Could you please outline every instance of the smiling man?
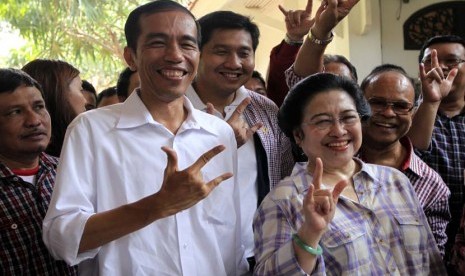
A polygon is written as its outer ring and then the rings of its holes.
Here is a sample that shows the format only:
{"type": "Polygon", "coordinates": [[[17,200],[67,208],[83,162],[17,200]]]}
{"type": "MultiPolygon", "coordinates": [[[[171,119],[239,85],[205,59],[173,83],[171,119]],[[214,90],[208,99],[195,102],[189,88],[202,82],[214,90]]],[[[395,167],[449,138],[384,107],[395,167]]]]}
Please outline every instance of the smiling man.
{"type": "Polygon", "coordinates": [[[249,18],[230,11],[218,11],[206,15],[199,19],[202,35],[201,53],[198,73],[195,81],[186,94],[193,104],[195,108],[206,111],[228,122],[234,130],[238,146],[238,176],[241,194],[241,206],[244,237],[243,241],[251,270],[254,264],[253,255],[253,239],[252,222],[255,211],[266,194],[283,178],[289,175],[293,166],[293,159],[289,140],[281,131],[277,123],[277,116],[278,108],[272,101],[265,97],[245,88],[244,84],[251,78],[255,64],[255,51],[258,45],[259,29],[249,18]]]}
{"type": "Polygon", "coordinates": [[[199,31],[194,16],[184,7],[174,1],[160,0],[142,5],[130,13],[125,26],[127,45],[123,54],[131,70],[139,72],[141,86],[122,103],[91,111],[77,118],[68,129],[57,176],[57,187],[44,223],[44,240],[54,256],[79,265],[81,275],[235,275],[245,272],[246,265],[240,241],[239,198],[236,176],[236,145],[232,130],[224,121],[194,109],[184,94],[196,74],[199,60],[199,31]]]}
{"type": "Polygon", "coordinates": [[[41,228],[43,219],[48,208],[55,180],[56,169],[58,160],[44,153],[50,140],[51,132],[51,122],[49,113],[46,109],[40,85],[28,75],[22,71],[14,69],[0,69],[0,216],[0,275],[77,275],[77,268],[67,266],[64,262],[53,259],[42,240],[41,228]]]}
{"type": "Polygon", "coordinates": [[[361,87],[372,110],[372,116],[363,126],[363,142],[359,155],[365,162],[392,167],[402,171],[409,179],[424,211],[440,252],[444,256],[447,239],[446,228],[450,218],[448,200],[450,195],[450,191],[440,176],[417,156],[413,150],[412,144],[406,135],[412,124],[415,103],[418,98],[418,93],[415,93],[413,82],[402,68],[395,65],[386,64],[377,67],[363,80],[361,87]]]}

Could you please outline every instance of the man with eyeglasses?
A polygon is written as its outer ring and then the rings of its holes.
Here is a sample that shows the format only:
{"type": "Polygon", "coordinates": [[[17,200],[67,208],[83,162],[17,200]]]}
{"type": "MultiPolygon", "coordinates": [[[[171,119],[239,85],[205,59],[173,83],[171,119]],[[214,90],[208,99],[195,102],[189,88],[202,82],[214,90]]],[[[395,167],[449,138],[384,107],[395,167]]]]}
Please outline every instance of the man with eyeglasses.
{"type": "Polygon", "coordinates": [[[452,192],[449,202],[452,217],[447,230],[448,240],[446,247],[446,260],[450,259],[448,255],[454,241],[458,229],[465,197],[464,179],[465,169],[465,115],[464,111],[465,105],[465,67],[464,63],[465,55],[465,40],[458,36],[447,35],[430,38],[423,46],[419,54],[420,72],[422,79],[423,101],[416,113],[409,135],[414,145],[419,151],[421,158],[429,165],[439,173],[452,192]]]}
{"type": "Polygon", "coordinates": [[[388,63],[375,68],[362,82],[361,88],[372,110],[372,116],[363,125],[363,141],[359,156],[364,162],[393,167],[403,172],[409,179],[418,197],[420,205],[424,211],[440,252],[444,257],[444,250],[447,239],[446,228],[450,218],[448,199],[450,195],[450,191],[440,176],[414,153],[412,145],[409,138],[405,136],[411,126],[414,113],[414,107],[419,95],[415,93],[414,84],[403,68],[388,63]]]}

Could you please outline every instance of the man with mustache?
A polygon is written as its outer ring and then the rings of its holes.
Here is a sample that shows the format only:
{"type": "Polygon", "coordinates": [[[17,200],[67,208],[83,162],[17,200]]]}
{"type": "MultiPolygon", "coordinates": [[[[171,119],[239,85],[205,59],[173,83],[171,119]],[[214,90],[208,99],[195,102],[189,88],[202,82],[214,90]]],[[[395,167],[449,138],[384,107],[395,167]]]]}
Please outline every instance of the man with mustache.
{"type": "Polygon", "coordinates": [[[444,257],[445,245],[447,241],[446,228],[450,218],[448,199],[450,195],[450,191],[440,176],[417,156],[413,150],[412,144],[406,135],[412,124],[415,104],[419,95],[415,91],[413,81],[401,67],[395,65],[385,64],[375,68],[362,82],[361,88],[372,110],[372,116],[363,126],[363,142],[358,156],[365,162],[393,167],[403,172],[409,179],[417,195],[423,209],[440,251],[444,257]]]}
{"type": "Polygon", "coordinates": [[[51,123],[50,116],[46,108],[40,85],[25,72],[14,69],[0,69],[0,235],[0,275],[77,275],[77,267],[70,267],[61,261],[57,261],[51,256],[42,240],[42,221],[48,208],[55,181],[55,177],[58,159],[49,155],[44,152],[50,140],[51,132],[51,123]]]}

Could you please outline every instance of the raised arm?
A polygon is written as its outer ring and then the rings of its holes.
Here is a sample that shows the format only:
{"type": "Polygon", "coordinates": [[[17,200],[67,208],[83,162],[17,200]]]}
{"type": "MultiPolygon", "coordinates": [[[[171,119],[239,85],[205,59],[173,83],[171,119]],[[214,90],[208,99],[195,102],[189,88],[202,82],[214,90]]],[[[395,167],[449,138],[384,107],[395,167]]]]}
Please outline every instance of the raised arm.
{"type": "Polygon", "coordinates": [[[418,108],[413,119],[412,125],[407,135],[411,140],[413,145],[420,150],[427,150],[430,144],[436,116],[442,99],[449,94],[453,81],[457,73],[457,69],[451,70],[446,78],[439,64],[436,50],[431,51],[431,57],[430,64],[427,64],[430,69],[427,73],[425,69],[425,64],[421,63],[419,68],[422,91],[423,101],[418,108]]]}
{"type": "MultiPolygon", "coordinates": [[[[328,0],[326,1],[322,1],[321,5],[317,11],[314,19],[314,23],[305,39],[303,44],[298,53],[294,66],[294,70],[295,74],[301,77],[305,77],[309,75],[323,71],[323,58],[326,47],[332,40],[333,36],[332,31],[342,19],[348,15],[350,11],[360,0],[328,0]]],[[[306,10],[311,11],[311,1],[308,1],[306,10]]]]}
{"type": "Polygon", "coordinates": [[[225,173],[205,184],[200,170],[206,164],[215,156],[224,150],[224,146],[217,146],[202,155],[194,164],[182,171],[178,171],[177,156],[175,151],[166,147],[161,148],[166,152],[168,158],[167,165],[165,169],[163,182],[160,190],[154,194],[133,203],[127,204],[105,212],[94,214],[87,220],[79,247],[79,253],[99,247],[144,227],[159,219],[167,217],[189,208],[209,195],[211,191],[223,181],[233,176],[232,173],[225,173]]]}

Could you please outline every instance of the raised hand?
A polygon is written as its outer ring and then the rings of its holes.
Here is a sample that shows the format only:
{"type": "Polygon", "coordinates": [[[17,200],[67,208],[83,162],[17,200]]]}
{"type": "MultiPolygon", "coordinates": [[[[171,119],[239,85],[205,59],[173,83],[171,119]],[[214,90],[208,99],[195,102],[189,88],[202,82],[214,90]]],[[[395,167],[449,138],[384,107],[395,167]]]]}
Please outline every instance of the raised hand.
{"type": "Polygon", "coordinates": [[[279,5],[279,9],[285,17],[287,36],[292,40],[296,41],[300,40],[308,33],[314,22],[311,18],[311,14],[312,10],[313,0],[308,0],[305,10],[286,10],[283,6],[279,5]]]}
{"type": "Polygon", "coordinates": [[[329,34],[337,25],[340,21],[348,15],[351,10],[360,0],[323,0],[320,7],[315,16],[315,28],[317,29],[314,34],[318,36],[319,35],[329,34]]]}
{"type": "Polygon", "coordinates": [[[178,170],[178,161],[176,152],[174,150],[167,147],[162,147],[162,149],[167,155],[167,165],[164,172],[164,176],[162,186],[159,192],[159,198],[163,199],[164,210],[166,216],[172,215],[176,213],[192,206],[209,195],[212,190],[218,186],[221,182],[230,178],[233,174],[230,172],[225,173],[206,183],[203,178],[201,170],[210,160],[225,149],[225,146],[219,145],[201,155],[198,160],[189,167],[181,171],[178,170]]]}
{"type": "Polygon", "coordinates": [[[250,104],[251,98],[248,97],[242,101],[237,107],[234,112],[231,116],[227,121],[227,122],[232,128],[234,132],[238,148],[240,147],[248,141],[258,129],[262,127],[263,123],[258,123],[251,127],[247,123],[243,118],[243,113],[246,107],[250,104]]]}
{"type": "Polygon", "coordinates": [[[303,202],[303,213],[305,217],[305,223],[299,231],[299,235],[302,239],[311,241],[312,240],[320,238],[333,218],[335,213],[338,200],[341,193],[347,185],[347,181],[343,180],[337,183],[332,191],[328,189],[321,189],[322,176],[323,172],[323,165],[320,158],[316,158],[316,163],[313,175],[313,183],[310,185],[309,190],[303,202]]]}
{"type": "Polygon", "coordinates": [[[439,63],[436,50],[432,50],[431,55],[431,59],[430,64],[426,64],[420,63],[420,78],[422,86],[423,102],[434,103],[440,102],[443,98],[447,96],[451,90],[452,84],[458,71],[459,70],[455,68],[449,71],[447,77],[445,77],[444,73],[439,63]],[[431,69],[426,73],[426,67],[431,69]]]}

